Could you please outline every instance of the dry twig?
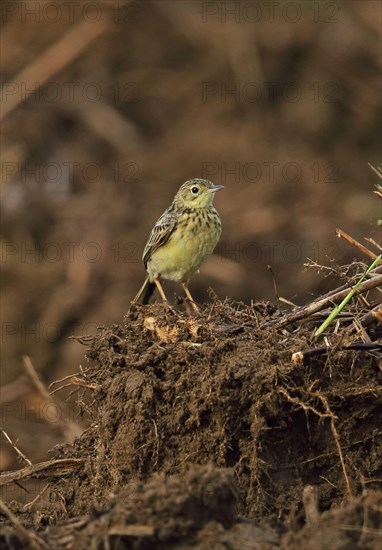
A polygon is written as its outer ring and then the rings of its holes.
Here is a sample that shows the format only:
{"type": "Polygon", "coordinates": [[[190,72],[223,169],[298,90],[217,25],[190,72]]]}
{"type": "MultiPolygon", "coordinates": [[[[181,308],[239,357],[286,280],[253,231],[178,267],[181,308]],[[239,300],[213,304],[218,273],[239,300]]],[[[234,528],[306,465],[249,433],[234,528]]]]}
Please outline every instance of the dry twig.
{"type": "MultiPolygon", "coordinates": [[[[292,354],[292,361],[295,363],[299,363],[304,361],[314,356],[322,355],[327,353],[332,350],[334,346],[327,345],[325,346],[321,346],[319,347],[296,352],[292,354]]],[[[349,351],[351,350],[356,351],[378,351],[382,353],[382,344],[370,342],[372,343],[355,342],[355,343],[335,348],[338,350],[349,351]]]]}
{"type": "MultiPolygon", "coordinates": [[[[363,245],[350,236],[342,230],[338,228],[337,227],[336,232],[336,233],[339,238],[343,238],[352,245],[359,249],[360,251],[369,257],[373,259],[373,260],[377,258],[378,256],[372,252],[363,245]]],[[[382,260],[381,259],[378,263],[382,265],[382,260]]]]}
{"type": "Polygon", "coordinates": [[[64,459],[59,459],[43,462],[23,468],[19,470],[7,472],[0,474],[0,486],[3,486],[15,481],[31,477],[40,477],[44,478],[55,477],[61,477],[77,471],[83,467],[85,459],[75,458],[66,458],[64,459]]]}
{"type": "MultiPolygon", "coordinates": [[[[275,319],[264,324],[259,328],[265,328],[271,326],[278,328],[284,327],[292,323],[311,316],[330,304],[338,302],[344,298],[348,293],[351,288],[348,284],[341,288],[341,290],[337,289],[332,291],[307,305],[299,308],[295,311],[293,311],[284,316],[280,319],[275,319]]],[[[382,266],[372,271],[373,275],[376,275],[360,284],[356,294],[363,293],[382,285],[382,266]]]]}
{"type": "Polygon", "coordinates": [[[54,400],[45,385],[41,380],[29,356],[23,356],[23,363],[26,371],[38,391],[47,402],[53,404],[59,408],[60,412],[60,418],[52,418],[47,414],[47,420],[53,424],[58,425],[62,430],[65,435],[67,441],[70,442],[77,436],[81,434],[83,430],[78,424],[68,418],[63,406],[60,402],[54,400]]]}
{"type": "Polygon", "coordinates": [[[34,499],[30,502],[24,505],[23,508],[24,511],[29,511],[33,506],[42,496],[50,486],[50,485],[51,484],[47,483],[34,499]]]}
{"type": "Polygon", "coordinates": [[[349,478],[347,473],[342,451],[339,441],[339,436],[335,424],[335,417],[331,410],[328,402],[326,398],[321,394],[317,391],[316,395],[321,401],[323,404],[327,414],[330,416],[331,430],[334,438],[338,453],[343,473],[347,489],[347,492],[350,497],[352,497],[352,492],[349,478]]]}
{"type": "Polygon", "coordinates": [[[32,463],[12,441],[8,434],[2,429],[0,429],[0,432],[3,433],[4,436],[21,459],[26,462],[29,466],[32,466],[32,463]]]}

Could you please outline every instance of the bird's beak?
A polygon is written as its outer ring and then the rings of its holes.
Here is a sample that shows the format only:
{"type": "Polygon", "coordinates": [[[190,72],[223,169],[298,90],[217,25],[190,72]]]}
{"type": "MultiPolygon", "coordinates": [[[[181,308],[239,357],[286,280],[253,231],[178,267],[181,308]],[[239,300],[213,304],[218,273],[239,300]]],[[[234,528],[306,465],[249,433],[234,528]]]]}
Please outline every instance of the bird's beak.
{"type": "Polygon", "coordinates": [[[214,185],[208,189],[209,194],[210,193],[214,193],[218,191],[219,190],[224,189],[224,186],[220,185],[214,185]]]}

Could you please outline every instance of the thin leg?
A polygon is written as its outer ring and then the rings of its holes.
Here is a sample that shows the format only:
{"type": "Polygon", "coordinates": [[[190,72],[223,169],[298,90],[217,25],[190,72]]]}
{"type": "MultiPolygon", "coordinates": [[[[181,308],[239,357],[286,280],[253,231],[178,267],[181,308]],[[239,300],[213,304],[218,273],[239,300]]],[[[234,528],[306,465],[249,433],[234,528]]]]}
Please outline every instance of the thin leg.
{"type": "Polygon", "coordinates": [[[140,300],[142,296],[145,292],[149,283],[149,277],[147,276],[144,281],[143,285],[142,286],[133,300],[132,301],[129,310],[131,310],[134,305],[140,300]]]}
{"type": "Polygon", "coordinates": [[[191,295],[186,282],[183,282],[181,283],[186,296],[191,304],[191,305],[195,311],[198,311],[198,307],[194,301],[191,295]]]}
{"type": "Polygon", "coordinates": [[[168,301],[163,289],[163,288],[159,280],[160,279],[154,279],[154,281],[157,287],[163,301],[167,303],[168,303],[168,301]]]}

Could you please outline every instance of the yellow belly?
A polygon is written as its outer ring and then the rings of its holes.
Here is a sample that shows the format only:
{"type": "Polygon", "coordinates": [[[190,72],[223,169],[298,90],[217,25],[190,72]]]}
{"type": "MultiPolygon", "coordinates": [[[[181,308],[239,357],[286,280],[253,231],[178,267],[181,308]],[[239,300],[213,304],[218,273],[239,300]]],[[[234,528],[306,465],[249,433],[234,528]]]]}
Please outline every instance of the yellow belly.
{"type": "Polygon", "coordinates": [[[153,253],[147,265],[147,269],[151,280],[158,277],[169,280],[178,281],[185,281],[194,274],[213,251],[220,237],[220,226],[206,232],[199,230],[197,234],[192,234],[192,232],[187,232],[187,238],[184,231],[175,230],[167,242],[153,253]]]}

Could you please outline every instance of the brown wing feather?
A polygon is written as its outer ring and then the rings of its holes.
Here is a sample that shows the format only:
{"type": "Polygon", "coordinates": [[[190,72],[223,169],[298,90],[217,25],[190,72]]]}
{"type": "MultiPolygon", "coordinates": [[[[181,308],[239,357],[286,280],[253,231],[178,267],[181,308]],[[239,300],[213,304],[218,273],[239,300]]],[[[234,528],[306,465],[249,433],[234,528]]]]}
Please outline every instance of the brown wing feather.
{"type": "Polygon", "coordinates": [[[144,250],[142,259],[146,269],[147,268],[147,264],[150,258],[154,251],[167,242],[177,223],[178,216],[172,211],[170,206],[170,208],[166,210],[158,220],[152,230],[147,242],[144,250]]]}

